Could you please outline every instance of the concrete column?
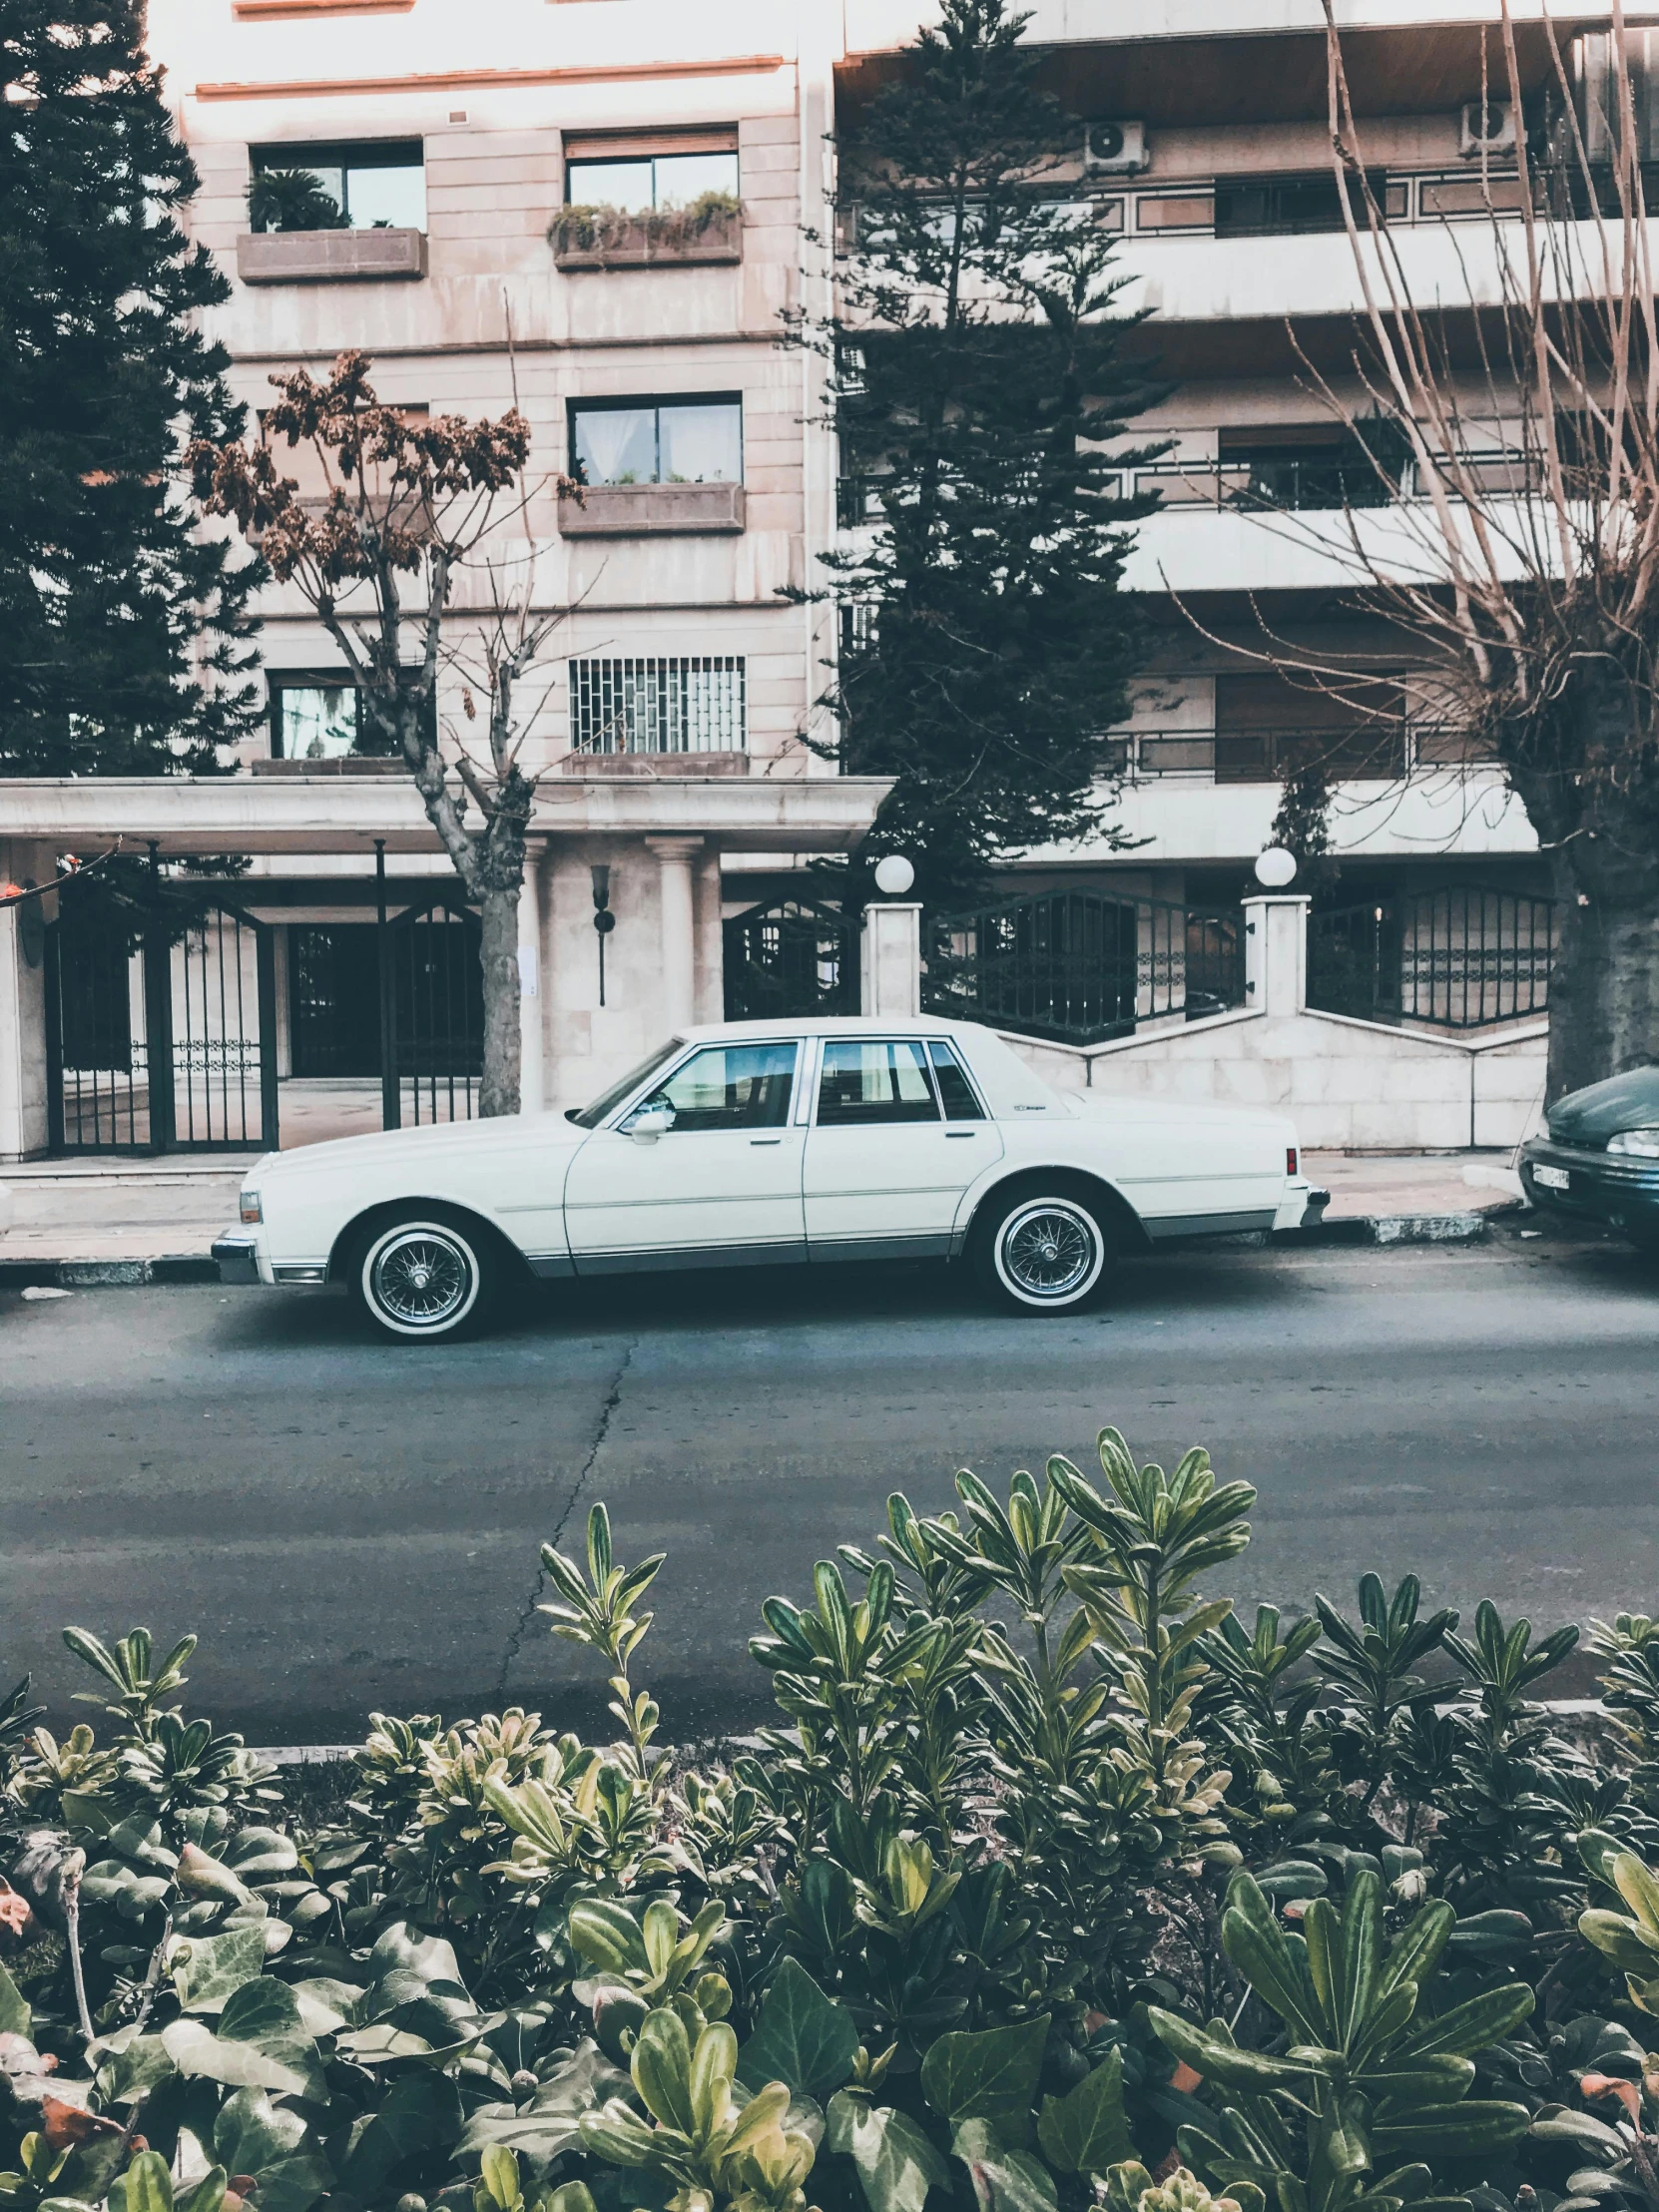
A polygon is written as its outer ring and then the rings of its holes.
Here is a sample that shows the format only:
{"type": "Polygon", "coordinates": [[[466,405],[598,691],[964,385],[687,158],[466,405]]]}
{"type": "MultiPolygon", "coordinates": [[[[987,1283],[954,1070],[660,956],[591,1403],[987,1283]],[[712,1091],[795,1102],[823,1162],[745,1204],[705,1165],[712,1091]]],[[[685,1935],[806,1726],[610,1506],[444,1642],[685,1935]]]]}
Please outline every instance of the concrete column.
{"type": "Polygon", "coordinates": [[[1306,1011],[1307,921],[1311,900],[1307,894],[1249,896],[1242,902],[1246,928],[1246,1008],[1283,1018],[1306,1011]]]}
{"type": "Polygon", "coordinates": [[[546,1108],[546,1053],[541,982],[543,946],[542,884],[546,839],[530,836],[526,841],[524,873],[518,909],[518,961],[520,981],[521,1064],[520,1087],[522,1114],[538,1113],[546,1108]]]}
{"type": "Polygon", "coordinates": [[[697,1018],[696,933],[693,859],[703,851],[703,837],[650,835],[644,840],[658,860],[660,884],[662,1008],[666,1028],[677,1030],[693,1024],[697,1018]]]}
{"type": "Polygon", "coordinates": [[[860,1009],[863,1014],[906,1020],[920,1013],[920,926],[922,909],[919,903],[880,902],[869,904],[863,918],[860,949],[860,1009]]]}
{"type": "MultiPolygon", "coordinates": [[[[44,1153],[47,1143],[45,970],[42,931],[48,901],[31,901],[28,908],[18,904],[0,907],[0,1160],[19,1160],[44,1153]]],[[[17,840],[0,842],[0,882],[51,883],[56,875],[52,849],[17,840]]]]}
{"type": "Polygon", "coordinates": [[[695,964],[695,1018],[699,1024],[720,1023],[725,1017],[721,854],[706,848],[696,863],[694,890],[695,964]]]}

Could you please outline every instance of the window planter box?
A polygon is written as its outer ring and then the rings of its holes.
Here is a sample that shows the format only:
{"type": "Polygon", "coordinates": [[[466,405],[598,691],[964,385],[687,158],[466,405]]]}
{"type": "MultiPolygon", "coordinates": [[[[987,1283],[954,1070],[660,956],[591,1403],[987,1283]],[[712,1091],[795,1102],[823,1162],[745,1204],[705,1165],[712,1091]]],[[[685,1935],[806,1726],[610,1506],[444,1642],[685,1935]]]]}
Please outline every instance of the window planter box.
{"type": "Polygon", "coordinates": [[[298,758],[258,758],[251,764],[253,776],[263,778],[364,777],[379,778],[408,775],[406,764],[400,756],[353,756],[347,755],[316,759],[298,758]]]}
{"type": "Polygon", "coordinates": [[[259,284],[422,278],[426,275],[427,245],[425,233],[411,228],[251,233],[240,236],[237,243],[238,276],[245,284],[259,284]]]}
{"type": "Polygon", "coordinates": [[[563,272],[620,270],[652,267],[739,264],[743,258],[741,214],[714,216],[704,228],[688,236],[664,235],[660,227],[642,219],[616,225],[588,244],[561,241],[556,226],[552,236],[555,265],[563,272]]]}
{"type": "Polygon", "coordinates": [[[728,751],[660,753],[574,754],[562,762],[562,774],[593,780],[641,779],[648,780],[746,777],[749,773],[749,756],[745,753],[728,751]]]}
{"type": "Polygon", "coordinates": [[[587,487],[581,497],[561,496],[558,508],[560,531],[565,536],[603,536],[739,533],[746,527],[745,486],[737,483],[681,484],[648,484],[587,487]]]}

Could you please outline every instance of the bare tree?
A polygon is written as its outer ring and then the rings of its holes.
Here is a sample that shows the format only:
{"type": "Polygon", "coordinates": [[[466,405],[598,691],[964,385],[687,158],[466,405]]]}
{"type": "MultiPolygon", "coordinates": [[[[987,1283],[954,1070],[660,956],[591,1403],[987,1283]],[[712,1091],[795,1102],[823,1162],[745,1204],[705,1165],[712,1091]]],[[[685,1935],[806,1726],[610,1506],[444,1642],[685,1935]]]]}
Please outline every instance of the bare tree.
{"type": "MultiPolygon", "coordinates": [[[[302,369],[273,376],[278,402],[266,412],[262,440],[193,446],[187,459],[205,512],[231,517],[259,548],[278,582],[295,585],[327,631],[359,692],[370,727],[408,768],[428,818],[480,916],[484,1027],[480,1113],[490,1117],[520,1110],[521,1047],[518,906],[537,778],[523,767],[523,747],[542,701],[525,711],[521,697],[569,609],[537,612],[525,479],[531,432],[516,406],[497,420],[411,416],[380,402],[369,380],[370,358],[350,350],[321,382],[302,369]],[[278,470],[273,448],[278,438],[309,453],[320,468],[326,495],[311,499],[278,470]],[[436,703],[441,670],[455,678],[462,715],[440,733],[436,703]],[[491,557],[490,542],[505,520],[520,522],[523,548],[513,559],[491,557]]],[[[574,489],[563,476],[551,488],[574,489]]]]}
{"type": "MultiPolygon", "coordinates": [[[[1552,870],[1561,930],[1551,997],[1550,1096],[1647,1060],[1659,1050],[1659,343],[1636,93],[1647,57],[1613,0],[1611,27],[1576,49],[1544,20],[1548,80],[1541,101],[1524,83],[1510,0],[1503,0],[1486,52],[1487,91],[1521,118],[1513,179],[1484,165],[1486,221],[1456,233],[1458,283],[1428,299],[1415,295],[1407,254],[1373,192],[1333,3],[1326,0],[1332,143],[1362,296],[1353,385],[1313,376],[1327,403],[1363,441],[1382,424],[1410,462],[1417,497],[1384,515],[1349,511],[1337,551],[1358,579],[1357,603],[1411,641],[1440,717],[1466,729],[1496,761],[1532,821],[1552,870]]],[[[1304,658],[1304,677],[1337,687],[1356,672],[1304,658]]]]}

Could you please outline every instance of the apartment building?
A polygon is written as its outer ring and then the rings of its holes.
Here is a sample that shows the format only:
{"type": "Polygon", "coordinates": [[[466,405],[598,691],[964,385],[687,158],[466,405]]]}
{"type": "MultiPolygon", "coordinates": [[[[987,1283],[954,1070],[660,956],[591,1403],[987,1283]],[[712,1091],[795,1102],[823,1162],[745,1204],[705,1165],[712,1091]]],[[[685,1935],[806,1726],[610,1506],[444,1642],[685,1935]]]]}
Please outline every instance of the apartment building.
{"type": "MultiPolygon", "coordinates": [[[[882,795],[814,752],[834,632],[827,610],[796,598],[837,536],[836,452],[811,351],[779,342],[784,312],[821,312],[834,273],[822,245],[837,128],[892,75],[925,13],[918,0],[733,0],[720,11],[611,0],[150,0],[150,38],[204,181],[192,222],[234,286],[212,323],[257,414],[274,371],[366,349],[381,396],[411,411],[525,412],[535,439],[518,559],[533,564],[537,605],[571,610],[553,645],[529,753],[542,770],[524,925],[527,1105],[590,1096],[677,1020],[718,1017],[727,1000],[723,923],[787,896],[809,857],[856,842],[882,795]],[[584,481],[580,500],[555,496],[558,473],[584,481]]],[[[1356,916],[1455,941],[1429,962],[1438,993],[1474,930],[1496,930],[1514,989],[1462,999],[1461,1027],[1538,1011],[1547,970],[1546,874],[1523,812],[1412,682],[1398,641],[1356,623],[1340,513],[1375,482],[1309,371],[1350,397],[1358,278],[1330,167],[1324,16],[1318,0],[1034,0],[1027,37],[1077,128],[1073,192],[1115,231],[1170,397],[1136,428],[1172,443],[1128,576],[1161,610],[1158,648],[1117,742],[1130,850],[1085,845],[1010,862],[1007,894],[1092,897],[1120,934],[1128,984],[1082,1014],[1079,1034],[1205,1010],[1206,916],[1217,915],[1243,977],[1237,909],[1292,765],[1316,758],[1338,777],[1334,828],[1356,916]],[[1277,673],[1286,650],[1370,667],[1365,713],[1277,673]]],[[[273,589],[264,608],[270,715],[235,779],[209,786],[17,787],[5,800],[11,875],[48,880],[51,853],[115,834],[160,856],[238,852],[252,862],[215,943],[244,997],[241,1112],[200,1110],[216,1142],[276,1121],[346,1112],[327,1088],[356,1086],[359,1122],[466,1110],[472,960],[448,869],[396,765],[371,759],[330,645],[295,597],[273,589]]],[[[1515,121],[1482,72],[1498,0],[1341,0],[1367,160],[1401,258],[1420,291],[1486,281],[1515,121]]],[[[109,1138],[97,1069],[126,1053],[128,1131],[143,1122],[138,1069],[168,1052],[138,961],[97,986],[115,1015],[59,1006],[54,1061],[0,1100],[0,1154],[109,1138]],[[95,1063],[92,1106],[65,1072],[75,1057],[95,1063]]],[[[1529,92],[1550,70],[1540,0],[1515,0],[1529,92]]],[[[63,961],[13,992],[18,1033],[40,1034],[63,961]]],[[[1554,0],[1551,20],[1590,33],[1606,16],[1589,0],[1554,0]]],[[[170,1034],[197,1038],[176,974],[170,1034]]],[[[169,1128],[199,1127],[188,1075],[169,1128]]],[[[1376,1009],[1444,1020],[1445,1003],[1376,1009]]]]}

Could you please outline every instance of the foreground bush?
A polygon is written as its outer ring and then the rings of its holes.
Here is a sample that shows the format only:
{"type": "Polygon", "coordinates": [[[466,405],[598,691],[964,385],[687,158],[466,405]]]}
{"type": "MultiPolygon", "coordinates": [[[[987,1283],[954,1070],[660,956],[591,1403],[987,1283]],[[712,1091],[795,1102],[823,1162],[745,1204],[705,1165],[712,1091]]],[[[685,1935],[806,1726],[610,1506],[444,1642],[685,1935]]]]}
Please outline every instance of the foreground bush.
{"type": "Polygon", "coordinates": [[[470,2212],[1450,2212],[1659,2209],[1659,2056],[1646,2050],[1659,1987],[1659,1623],[1626,1617],[1596,1635],[1616,1751],[1595,1763],[1559,1738],[1530,1693],[1577,1641],[1478,1609],[1472,1629],[1368,1575],[1353,1616],[1320,1596],[1308,1618],[1241,1617],[1201,1585],[1247,1547],[1248,1485],[1216,1483],[1205,1454],[1143,1469],[1107,1429],[1098,1488],[1061,1458],[997,1496],[964,1472],[956,1512],[923,1518],[896,1495],[877,1546],[817,1567],[810,1604],[770,1599],[752,1654],[771,1674],[781,1719],[724,1772],[677,1771],[635,1670],[659,1557],[622,1567],[596,1506],[582,1566],[544,1546],[553,1632],[598,1653],[610,1672],[616,1742],[596,1749],[520,1710],[460,1723],[374,1716],[342,1815],[321,1827],[287,1809],[276,1774],[179,1705],[192,1638],[160,1657],[142,1629],[113,1645],[65,1632],[100,1683],[105,1725],[50,1737],[22,1684],[0,1708],[5,1886],[0,1892],[0,2195],[20,2212],[288,2212],[441,2203],[470,2212]]]}

